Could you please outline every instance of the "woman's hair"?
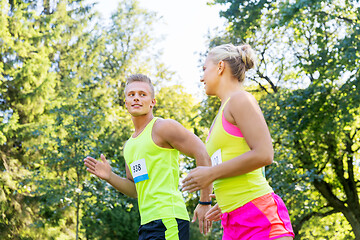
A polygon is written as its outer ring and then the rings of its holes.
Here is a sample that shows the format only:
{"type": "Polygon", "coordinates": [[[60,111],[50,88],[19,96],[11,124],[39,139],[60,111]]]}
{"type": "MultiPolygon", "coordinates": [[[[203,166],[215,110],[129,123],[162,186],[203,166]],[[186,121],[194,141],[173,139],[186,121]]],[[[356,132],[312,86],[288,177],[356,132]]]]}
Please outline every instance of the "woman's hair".
{"type": "Polygon", "coordinates": [[[208,55],[213,62],[217,64],[221,61],[226,61],[229,65],[231,69],[233,75],[237,78],[239,82],[243,82],[245,78],[245,72],[250,69],[254,67],[256,58],[255,53],[251,46],[247,44],[238,46],[234,46],[233,44],[224,44],[215,47],[209,51],[208,55]]]}
{"type": "Polygon", "coordinates": [[[152,83],[150,78],[145,75],[141,74],[132,74],[134,75],[130,75],[126,80],[126,83],[124,91],[126,91],[126,87],[130,84],[134,82],[143,82],[148,83],[151,89],[151,94],[153,99],[155,94],[153,83],[152,85],[152,83]]]}

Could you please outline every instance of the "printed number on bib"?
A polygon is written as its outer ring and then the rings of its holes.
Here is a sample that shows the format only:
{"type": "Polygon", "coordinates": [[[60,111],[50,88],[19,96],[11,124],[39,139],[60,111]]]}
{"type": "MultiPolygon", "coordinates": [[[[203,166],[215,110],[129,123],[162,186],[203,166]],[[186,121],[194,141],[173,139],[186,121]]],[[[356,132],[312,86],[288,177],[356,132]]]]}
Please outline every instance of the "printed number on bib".
{"type": "Polygon", "coordinates": [[[149,177],[147,171],[145,159],[140,159],[130,164],[132,175],[135,183],[149,179],[149,177]]]}
{"type": "Polygon", "coordinates": [[[211,157],[212,166],[215,166],[221,163],[222,163],[221,153],[221,149],[218,149],[211,157]]]}

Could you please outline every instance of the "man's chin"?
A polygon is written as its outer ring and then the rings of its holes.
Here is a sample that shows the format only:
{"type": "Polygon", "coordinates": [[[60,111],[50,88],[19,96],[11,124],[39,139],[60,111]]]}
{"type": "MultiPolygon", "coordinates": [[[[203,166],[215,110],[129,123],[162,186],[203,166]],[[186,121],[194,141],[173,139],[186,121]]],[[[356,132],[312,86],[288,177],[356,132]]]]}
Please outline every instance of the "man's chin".
{"type": "Polygon", "coordinates": [[[134,117],[138,117],[146,115],[148,113],[144,113],[133,111],[135,112],[130,112],[130,114],[134,117]]]}

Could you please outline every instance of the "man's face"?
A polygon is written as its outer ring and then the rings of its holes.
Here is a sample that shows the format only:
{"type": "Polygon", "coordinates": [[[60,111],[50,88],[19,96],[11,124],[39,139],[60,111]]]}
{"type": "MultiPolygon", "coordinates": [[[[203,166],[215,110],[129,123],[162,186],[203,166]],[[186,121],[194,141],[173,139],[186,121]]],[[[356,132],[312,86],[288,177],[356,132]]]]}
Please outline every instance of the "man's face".
{"type": "Polygon", "coordinates": [[[126,86],[125,95],[125,104],[128,111],[131,115],[135,117],[145,115],[152,111],[152,109],[154,106],[156,102],[154,98],[152,98],[152,95],[151,88],[148,83],[144,82],[135,81],[126,86]]]}

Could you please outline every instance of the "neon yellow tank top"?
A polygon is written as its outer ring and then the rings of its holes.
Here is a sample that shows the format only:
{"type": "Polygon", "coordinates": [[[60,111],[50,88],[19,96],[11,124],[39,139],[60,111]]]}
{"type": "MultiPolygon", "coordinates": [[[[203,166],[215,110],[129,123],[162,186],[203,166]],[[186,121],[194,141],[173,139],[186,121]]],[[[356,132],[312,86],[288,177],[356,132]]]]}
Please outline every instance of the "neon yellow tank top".
{"type": "Polygon", "coordinates": [[[178,189],[179,181],[179,151],[175,149],[162,148],[156,145],[152,139],[152,128],[157,118],[153,118],[144,129],[136,138],[130,137],[125,145],[124,152],[125,160],[134,179],[138,195],[138,202],[141,220],[142,225],[155,220],[167,218],[177,218],[185,220],[189,220],[189,218],[182,194],[178,189]]]}
{"type": "MultiPolygon", "coordinates": [[[[230,212],[244,205],[254,199],[264,195],[273,191],[263,175],[261,168],[251,172],[233,177],[214,180],[214,190],[218,204],[222,212],[230,212]]],[[[212,165],[216,165],[234,158],[249,151],[250,149],[244,138],[240,137],[234,136],[225,131],[223,127],[222,118],[223,110],[229,99],[228,99],[220,109],[216,118],[215,119],[209,134],[208,140],[206,142],[206,148],[212,161],[212,165]]]]}

